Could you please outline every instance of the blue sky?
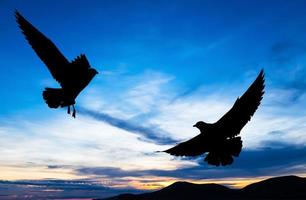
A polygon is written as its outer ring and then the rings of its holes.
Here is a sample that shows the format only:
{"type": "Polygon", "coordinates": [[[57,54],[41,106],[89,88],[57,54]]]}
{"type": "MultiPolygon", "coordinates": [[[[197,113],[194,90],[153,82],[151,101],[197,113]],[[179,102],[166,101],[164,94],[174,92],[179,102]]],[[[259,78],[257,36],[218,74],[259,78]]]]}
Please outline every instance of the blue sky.
{"type": "Polygon", "coordinates": [[[15,1],[1,0],[0,5],[0,45],[1,56],[0,79],[1,88],[0,133],[0,154],[0,168],[5,174],[0,175],[0,179],[4,180],[81,179],[94,181],[106,187],[148,189],[161,187],[177,180],[185,180],[197,182],[218,182],[238,186],[250,179],[258,180],[262,177],[289,174],[305,175],[306,169],[305,149],[306,141],[305,93],[306,57],[306,2],[301,0],[283,1],[244,1],[240,0],[220,1],[70,1],[15,1]],[[244,92],[263,67],[266,74],[266,92],[262,105],[249,124],[242,131],[244,146],[242,154],[230,168],[213,168],[203,163],[201,159],[179,159],[165,154],[154,154],[155,150],[163,150],[178,142],[191,138],[198,133],[191,125],[200,120],[214,122],[229,109],[237,97],[244,92]],[[77,99],[77,119],[71,119],[64,110],[53,110],[48,108],[41,96],[44,87],[57,87],[48,70],[27,43],[16,24],[13,13],[15,9],[55,43],[69,60],[84,52],[93,67],[100,72],[77,99]]]}
{"type": "Polygon", "coordinates": [[[48,71],[40,66],[41,62],[25,44],[24,38],[20,33],[12,15],[13,10],[17,9],[55,42],[68,58],[72,59],[82,52],[86,53],[91,62],[97,69],[109,71],[120,68],[130,74],[142,73],[147,68],[174,75],[179,83],[184,85],[188,88],[204,84],[224,83],[243,78],[236,75],[249,70],[257,71],[264,67],[268,73],[276,68],[281,68],[276,60],[288,62],[292,59],[297,59],[296,54],[303,52],[304,32],[305,26],[303,1],[247,1],[227,1],[215,3],[211,1],[195,1],[191,3],[181,1],[115,1],[92,1],[88,3],[81,1],[46,1],[42,2],[2,1],[1,12],[2,23],[1,40],[2,56],[6,59],[2,64],[6,73],[1,73],[1,79],[6,85],[4,104],[4,111],[10,112],[12,104],[22,109],[41,102],[40,96],[36,95],[42,86],[36,83],[41,79],[49,77],[48,71]],[[289,49],[291,55],[273,55],[289,49]],[[29,80],[25,79],[25,74],[35,74],[35,76],[27,76],[29,80]],[[267,62],[273,61],[277,62],[267,66],[267,62]],[[14,74],[13,81],[7,74],[14,74]],[[15,92],[11,91],[18,87],[22,89],[15,92]],[[21,93],[24,98],[19,98],[21,93]],[[26,89],[30,87],[30,92],[26,89]]]}

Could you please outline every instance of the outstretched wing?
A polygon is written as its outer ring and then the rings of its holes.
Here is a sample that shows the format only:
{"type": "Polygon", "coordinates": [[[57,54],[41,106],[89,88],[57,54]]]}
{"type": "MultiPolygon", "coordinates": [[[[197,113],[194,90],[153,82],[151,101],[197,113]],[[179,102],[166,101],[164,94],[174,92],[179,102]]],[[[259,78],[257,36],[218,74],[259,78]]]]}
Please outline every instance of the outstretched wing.
{"type": "Polygon", "coordinates": [[[232,108],[220,119],[215,124],[219,134],[221,134],[225,137],[233,137],[239,134],[241,130],[251,118],[254,114],[260,104],[263,97],[264,91],[264,73],[262,69],[261,71],[256,79],[248,89],[241,97],[237,99],[232,108]]]}
{"type": "Polygon", "coordinates": [[[205,153],[205,144],[203,144],[203,134],[200,134],[195,137],[185,142],[183,142],[169,149],[164,151],[164,152],[168,153],[172,155],[179,156],[197,156],[202,154],[205,153]]]}
{"type": "Polygon", "coordinates": [[[62,83],[63,79],[65,76],[69,62],[52,42],[52,41],[45,36],[39,31],[30,23],[17,11],[15,11],[15,14],[17,22],[22,31],[29,43],[32,47],[41,60],[43,61],[48,68],[54,78],[60,83],[62,83]]]}

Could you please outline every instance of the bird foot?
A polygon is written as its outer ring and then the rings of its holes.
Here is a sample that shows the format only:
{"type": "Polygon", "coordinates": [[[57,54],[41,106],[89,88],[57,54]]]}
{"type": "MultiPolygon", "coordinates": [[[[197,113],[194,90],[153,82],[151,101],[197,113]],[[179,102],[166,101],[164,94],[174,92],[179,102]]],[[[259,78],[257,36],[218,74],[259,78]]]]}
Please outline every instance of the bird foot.
{"type": "Polygon", "coordinates": [[[75,118],[76,116],[76,110],[74,104],[73,106],[73,110],[72,117],[75,118]]]}
{"type": "Polygon", "coordinates": [[[70,114],[70,106],[68,106],[67,113],[68,114],[70,114]]]}
{"type": "MultiPolygon", "coordinates": [[[[75,118],[76,116],[76,110],[74,105],[72,105],[72,110],[73,108],[72,113],[72,117],[75,118]]],[[[67,110],[67,114],[69,114],[70,116],[71,112],[70,105],[69,105],[67,110]]]]}

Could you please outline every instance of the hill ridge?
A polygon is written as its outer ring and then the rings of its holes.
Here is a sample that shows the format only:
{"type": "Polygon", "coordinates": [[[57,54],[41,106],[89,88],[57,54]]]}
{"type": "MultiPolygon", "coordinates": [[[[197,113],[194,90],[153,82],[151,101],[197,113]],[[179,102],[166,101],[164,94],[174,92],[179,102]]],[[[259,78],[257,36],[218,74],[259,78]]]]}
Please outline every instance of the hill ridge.
{"type": "Polygon", "coordinates": [[[171,200],[181,200],[185,199],[196,200],[242,200],[242,199],[261,200],[267,199],[272,200],[276,199],[287,200],[306,200],[306,178],[304,178],[292,175],[287,176],[275,177],[260,181],[256,183],[253,183],[240,189],[232,189],[225,186],[213,183],[205,184],[197,184],[184,181],[179,181],[157,191],[144,193],[140,194],[123,194],[113,197],[102,199],[105,200],[171,200]]]}

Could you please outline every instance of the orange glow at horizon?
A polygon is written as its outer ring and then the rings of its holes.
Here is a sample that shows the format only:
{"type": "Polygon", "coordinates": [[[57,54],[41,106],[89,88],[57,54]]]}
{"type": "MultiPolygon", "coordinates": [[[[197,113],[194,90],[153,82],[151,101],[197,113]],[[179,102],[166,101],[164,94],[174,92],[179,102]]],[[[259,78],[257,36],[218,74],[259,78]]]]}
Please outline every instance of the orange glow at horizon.
{"type": "MultiPolygon", "coordinates": [[[[135,177],[130,177],[129,180],[128,185],[131,187],[142,190],[157,190],[168,186],[178,181],[191,182],[189,183],[200,184],[213,184],[211,183],[218,184],[228,186],[228,187],[237,189],[242,188],[250,184],[261,181],[268,178],[272,178],[269,176],[265,176],[267,177],[244,178],[230,178],[208,179],[199,180],[189,179],[184,179],[168,177],[141,177],[143,178],[135,177]]],[[[118,185],[114,187],[122,188],[125,186],[123,185],[118,185]]]]}
{"type": "MultiPolygon", "coordinates": [[[[200,184],[217,184],[226,186],[230,188],[236,189],[240,189],[250,184],[262,181],[266,179],[272,178],[274,176],[266,176],[243,178],[228,178],[206,179],[200,180],[188,179],[184,179],[168,177],[159,177],[150,176],[146,177],[130,177],[125,179],[128,180],[128,186],[132,187],[136,189],[145,190],[156,190],[161,189],[170,185],[178,181],[191,182],[189,183],[200,184]]],[[[113,187],[120,188],[125,188],[123,187],[127,185],[122,185],[118,184],[113,187]]],[[[295,174],[298,176],[302,177],[306,177],[306,174],[295,174]]]]}

